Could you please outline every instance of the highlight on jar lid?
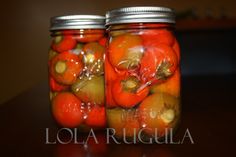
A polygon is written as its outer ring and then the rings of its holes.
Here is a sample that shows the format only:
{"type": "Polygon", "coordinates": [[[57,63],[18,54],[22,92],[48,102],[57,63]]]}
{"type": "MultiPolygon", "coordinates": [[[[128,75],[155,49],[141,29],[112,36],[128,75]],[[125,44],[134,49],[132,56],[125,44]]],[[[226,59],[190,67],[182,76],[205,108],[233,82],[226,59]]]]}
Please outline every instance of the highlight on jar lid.
{"type": "Polygon", "coordinates": [[[66,29],[105,29],[105,18],[104,16],[94,15],[67,15],[63,16],[60,16],[52,17],[50,21],[51,25],[50,27],[50,31],[66,29]]]}
{"type": "Polygon", "coordinates": [[[151,23],[156,22],[171,23],[175,23],[175,15],[174,10],[171,9],[166,7],[148,6],[139,6],[137,7],[129,7],[121,8],[109,11],[106,14],[106,25],[116,24],[133,23],[151,23]]]}

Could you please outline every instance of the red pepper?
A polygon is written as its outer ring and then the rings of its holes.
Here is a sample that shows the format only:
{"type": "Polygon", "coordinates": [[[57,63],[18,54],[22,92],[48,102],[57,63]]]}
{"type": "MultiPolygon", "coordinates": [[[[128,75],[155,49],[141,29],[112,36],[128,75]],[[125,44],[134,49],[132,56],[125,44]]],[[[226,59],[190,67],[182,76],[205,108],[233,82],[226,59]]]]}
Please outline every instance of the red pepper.
{"type": "Polygon", "coordinates": [[[72,35],[64,35],[60,34],[60,35],[55,36],[52,43],[52,49],[60,53],[66,51],[73,49],[76,45],[76,41],[72,35]]]}
{"type": "Polygon", "coordinates": [[[173,74],[178,64],[178,62],[176,54],[172,48],[172,47],[165,45],[167,44],[162,44],[151,41],[145,43],[146,52],[145,52],[143,57],[141,61],[141,64],[140,73],[142,81],[143,81],[149,85],[166,79],[173,74]]]}
{"type": "Polygon", "coordinates": [[[122,107],[127,108],[131,108],[138,104],[140,102],[147,96],[149,92],[149,88],[146,86],[142,86],[140,80],[133,76],[124,76],[126,77],[121,77],[116,80],[113,85],[112,90],[113,97],[117,104],[122,107]]]}
{"type": "Polygon", "coordinates": [[[68,86],[62,85],[56,82],[54,78],[50,76],[50,83],[49,81],[50,85],[50,89],[55,92],[58,92],[63,91],[68,89],[68,86]]]}
{"type": "Polygon", "coordinates": [[[143,30],[142,33],[141,37],[142,37],[144,43],[144,45],[147,40],[147,42],[152,41],[154,43],[167,44],[165,45],[172,46],[174,43],[175,39],[171,31],[164,29],[146,29],[148,30],[143,30]]]}
{"type": "Polygon", "coordinates": [[[63,52],[54,57],[51,62],[50,68],[50,72],[54,79],[58,82],[66,85],[70,85],[74,83],[75,82],[77,77],[81,72],[83,67],[82,62],[77,55],[73,54],[69,52],[63,52]]]}
{"type": "Polygon", "coordinates": [[[181,69],[177,68],[172,76],[170,77],[165,81],[159,84],[160,83],[155,84],[150,87],[150,92],[153,93],[167,93],[173,96],[178,97],[180,96],[180,70],[181,69]]]}

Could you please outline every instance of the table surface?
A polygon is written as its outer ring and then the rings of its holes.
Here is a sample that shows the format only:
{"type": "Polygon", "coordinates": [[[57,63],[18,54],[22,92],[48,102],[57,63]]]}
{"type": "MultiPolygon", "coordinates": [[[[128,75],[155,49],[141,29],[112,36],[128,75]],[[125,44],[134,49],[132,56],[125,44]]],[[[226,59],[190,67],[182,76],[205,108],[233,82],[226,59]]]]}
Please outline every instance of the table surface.
{"type": "MultiPolygon", "coordinates": [[[[158,156],[162,157],[185,156],[224,156],[229,155],[234,152],[236,136],[236,104],[234,100],[236,95],[235,89],[235,76],[197,76],[193,77],[184,77],[182,80],[182,106],[183,104],[182,120],[180,127],[175,137],[178,140],[183,138],[186,129],[188,128],[194,141],[193,145],[188,138],[181,144],[135,144],[137,145],[129,144],[106,144],[102,143],[106,137],[102,132],[97,135],[100,144],[90,143],[88,145],[76,144],[68,144],[64,145],[58,144],[46,144],[46,127],[50,130],[48,136],[50,140],[54,140],[59,129],[52,117],[50,113],[50,106],[48,98],[48,90],[47,83],[43,83],[23,93],[6,103],[0,106],[0,122],[1,126],[0,133],[0,156],[10,156],[53,157],[79,157],[83,156],[90,157],[118,156],[147,157],[158,156]]],[[[78,137],[84,139],[87,135],[83,135],[78,132],[78,137]]]]}

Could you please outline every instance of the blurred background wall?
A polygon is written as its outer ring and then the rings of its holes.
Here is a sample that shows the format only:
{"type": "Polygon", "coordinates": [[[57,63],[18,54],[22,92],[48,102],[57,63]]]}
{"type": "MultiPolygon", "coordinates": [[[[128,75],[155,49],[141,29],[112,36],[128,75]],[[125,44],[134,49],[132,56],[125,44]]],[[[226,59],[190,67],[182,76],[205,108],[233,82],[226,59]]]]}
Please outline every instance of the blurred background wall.
{"type": "MultiPolygon", "coordinates": [[[[125,0],[121,1],[117,0],[65,0],[36,1],[24,0],[19,1],[15,0],[1,2],[0,8],[0,49],[1,60],[0,63],[1,70],[0,77],[0,104],[6,101],[24,91],[42,82],[47,80],[47,51],[50,43],[49,30],[49,18],[56,15],[73,14],[104,14],[106,10],[127,6],[151,5],[167,6],[176,9],[179,19],[221,19],[233,19],[236,17],[235,0],[194,0],[190,1],[186,0],[125,0]]],[[[231,74],[235,72],[233,65],[233,59],[235,50],[234,45],[235,32],[232,28],[230,31],[226,30],[216,31],[207,30],[207,31],[189,30],[177,29],[177,33],[182,49],[182,68],[184,76],[189,75],[222,74],[231,74]]]]}

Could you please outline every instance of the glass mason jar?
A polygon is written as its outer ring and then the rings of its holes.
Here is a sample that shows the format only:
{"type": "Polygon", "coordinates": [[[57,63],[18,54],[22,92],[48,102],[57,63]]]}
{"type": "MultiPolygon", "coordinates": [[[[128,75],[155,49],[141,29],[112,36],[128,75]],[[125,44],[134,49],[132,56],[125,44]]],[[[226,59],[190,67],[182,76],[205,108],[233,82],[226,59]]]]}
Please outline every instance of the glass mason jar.
{"type": "Polygon", "coordinates": [[[106,108],[108,127],[113,128],[113,132],[117,138],[136,139],[140,141],[145,140],[161,138],[165,137],[176,130],[180,117],[180,69],[179,65],[180,59],[180,51],[178,43],[173,32],[174,31],[175,17],[172,9],[161,7],[130,7],[109,11],[106,15],[106,24],[108,27],[108,36],[109,42],[107,47],[105,63],[106,108]]]}
{"type": "Polygon", "coordinates": [[[82,130],[87,130],[91,128],[97,129],[98,128],[104,128],[106,123],[104,101],[105,101],[104,90],[104,72],[103,68],[105,49],[106,38],[105,35],[105,17],[93,15],[71,15],[67,16],[62,16],[51,18],[51,28],[50,28],[52,40],[49,52],[49,59],[48,63],[49,69],[50,98],[52,106],[52,113],[55,119],[62,127],[76,128],[78,127],[82,130]]]}

